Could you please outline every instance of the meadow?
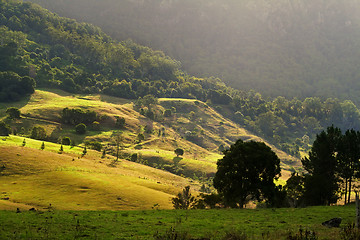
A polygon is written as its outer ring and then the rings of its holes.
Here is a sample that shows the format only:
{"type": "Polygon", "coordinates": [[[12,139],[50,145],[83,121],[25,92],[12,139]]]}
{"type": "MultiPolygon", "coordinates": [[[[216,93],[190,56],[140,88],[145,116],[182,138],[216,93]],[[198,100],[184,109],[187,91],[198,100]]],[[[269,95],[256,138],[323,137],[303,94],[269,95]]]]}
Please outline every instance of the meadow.
{"type": "Polygon", "coordinates": [[[201,210],[154,210],[116,211],[55,211],[51,210],[45,211],[23,211],[19,213],[12,211],[0,211],[0,239],[125,239],[224,239],[226,234],[240,236],[244,237],[232,239],[289,239],[289,235],[294,236],[299,235],[299,230],[315,232],[316,239],[345,239],[343,228],[354,221],[355,211],[355,205],[345,206],[313,207],[304,208],[260,209],[223,209],[201,210]],[[328,228],[321,225],[321,223],[335,217],[343,218],[340,228],[328,228]],[[185,235],[189,238],[180,238],[185,235]],[[177,238],[173,237],[177,234],[177,238]]]}

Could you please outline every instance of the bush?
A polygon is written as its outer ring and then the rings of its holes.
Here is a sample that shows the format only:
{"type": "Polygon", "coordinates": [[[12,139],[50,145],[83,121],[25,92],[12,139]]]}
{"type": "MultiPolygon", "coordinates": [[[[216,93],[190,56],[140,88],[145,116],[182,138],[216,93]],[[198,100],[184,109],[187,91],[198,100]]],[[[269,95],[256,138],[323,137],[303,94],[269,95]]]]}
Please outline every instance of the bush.
{"type": "Polygon", "coordinates": [[[117,128],[124,128],[125,124],[125,118],[123,117],[115,116],[116,120],[116,123],[115,124],[117,128]]]}
{"type": "Polygon", "coordinates": [[[19,119],[21,114],[20,110],[18,108],[12,107],[10,109],[9,107],[6,111],[6,114],[7,112],[9,118],[12,119],[19,119]]]}
{"type": "Polygon", "coordinates": [[[63,137],[61,143],[64,145],[71,145],[71,139],[68,137],[63,137]]]}
{"type": "Polygon", "coordinates": [[[44,128],[40,126],[34,126],[32,129],[31,133],[30,138],[40,140],[46,140],[47,134],[45,128],[44,128]]]}
{"type": "Polygon", "coordinates": [[[101,151],[102,147],[102,144],[100,142],[96,141],[88,141],[90,142],[86,142],[86,145],[90,147],[90,149],[96,150],[97,151],[101,151]]]}
{"type": "Polygon", "coordinates": [[[81,134],[85,134],[87,129],[86,125],[82,123],[81,123],[77,125],[76,124],[75,129],[76,133],[81,134]]]}
{"type": "Polygon", "coordinates": [[[5,122],[1,121],[0,122],[0,136],[9,136],[10,132],[11,134],[11,129],[5,122]]]}
{"type": "Polygon", "coordinates": [[[178,158],[180,155],[182,156],[184,154],[184,150],[180,148],[178,148],[174,151],[178,158]]]}

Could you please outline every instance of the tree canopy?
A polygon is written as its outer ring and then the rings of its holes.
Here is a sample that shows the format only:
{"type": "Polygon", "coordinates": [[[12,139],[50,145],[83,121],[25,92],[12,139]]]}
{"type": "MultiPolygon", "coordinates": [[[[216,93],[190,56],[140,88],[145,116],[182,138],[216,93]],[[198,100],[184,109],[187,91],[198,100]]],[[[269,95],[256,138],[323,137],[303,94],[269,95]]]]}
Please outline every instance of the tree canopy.
{"type": "Polygon", "coordinates": [[[224,197],[226,204],[232,207],[238,207],[243,208],[246,203],[250,200],[265,200],[270,203],[274,200],[276,192],[276,187],[273,181],[280,176],[280,161],[276,154],[266,145],[262,142],[256,142],[254,141],[246,142],[239,140],[229,148],[229,149],[224,151],[224,157],[217,162],[217,171],[213,180],[214,186],[224,197]]]}

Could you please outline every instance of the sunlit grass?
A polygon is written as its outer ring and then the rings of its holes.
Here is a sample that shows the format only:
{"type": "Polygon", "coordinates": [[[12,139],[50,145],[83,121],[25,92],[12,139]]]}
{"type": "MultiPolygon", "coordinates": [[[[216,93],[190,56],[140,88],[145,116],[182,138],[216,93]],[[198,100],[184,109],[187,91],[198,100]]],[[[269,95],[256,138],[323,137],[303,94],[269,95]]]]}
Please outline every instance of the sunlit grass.
{"type": "Polygon", "coordinates": [[[321,222],[337,217],[342,217],[342,227],[354,221],[355,211],[355,205],[348,206],[314,207],[295,209],[244,209],[190,210],[117,211],[116,212],[104,211],[54,211],[41,213],[37,212],[27,212],[18,213],[6,211],[0,211],[0,218],[1,224],[0,238],[9,239],[21,237],[31,239],[73,239],[82,236],[91,239],[152,239],[155,233],[163,234],[172,227],[177,233],[187,233],[194,239],[206,238],[213,239],[223,239],[226,232],[240,232],[246,234],[247,239],[287,239],[290,233],[298,233],[299,229],[314,231],[319,239],[340,239],[341,228],[329,228],[322,226],[321,222]]]}

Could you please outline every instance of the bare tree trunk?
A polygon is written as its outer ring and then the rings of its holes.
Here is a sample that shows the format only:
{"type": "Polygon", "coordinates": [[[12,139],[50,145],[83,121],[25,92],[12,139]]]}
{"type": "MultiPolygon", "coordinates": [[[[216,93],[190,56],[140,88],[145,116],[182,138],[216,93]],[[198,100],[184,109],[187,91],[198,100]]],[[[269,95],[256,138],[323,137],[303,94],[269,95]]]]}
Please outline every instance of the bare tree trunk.
{"type": "Polygon", "coordinates": [[[345,182],[345,203],[344,203],[346,206],[347,202],[347,194],[348,188],[347,190],[348,186],[348,180],[346,177],[345,182]]]}
{"type": "Polygon", "coordinates": [[[349,185],[348,190],[349,188],[348,201],[346,202],[350,203],[351,191],[351,187],[352,179],[350,176],[349,181],[349,185]]]}

